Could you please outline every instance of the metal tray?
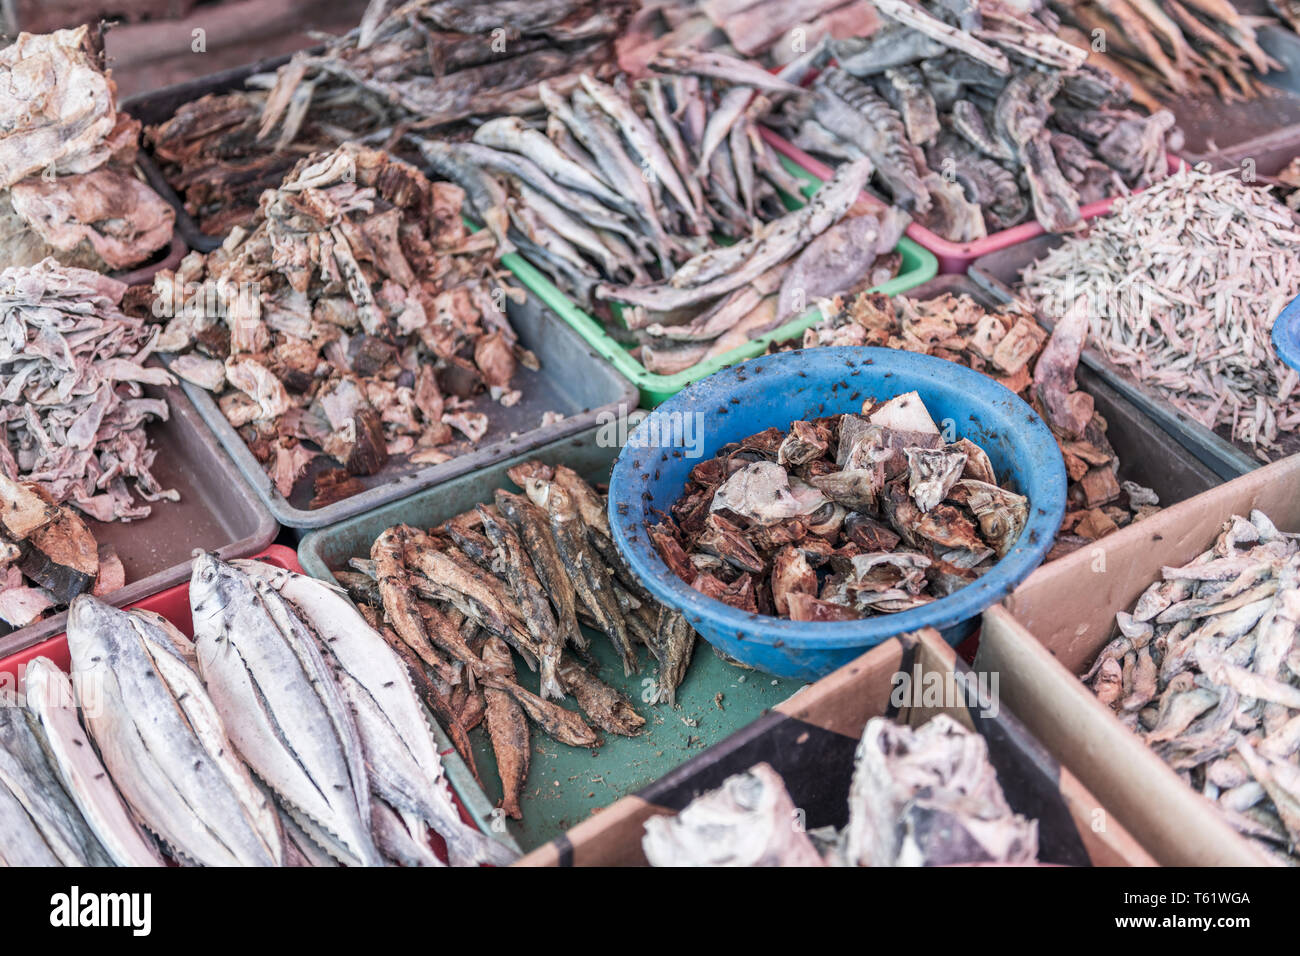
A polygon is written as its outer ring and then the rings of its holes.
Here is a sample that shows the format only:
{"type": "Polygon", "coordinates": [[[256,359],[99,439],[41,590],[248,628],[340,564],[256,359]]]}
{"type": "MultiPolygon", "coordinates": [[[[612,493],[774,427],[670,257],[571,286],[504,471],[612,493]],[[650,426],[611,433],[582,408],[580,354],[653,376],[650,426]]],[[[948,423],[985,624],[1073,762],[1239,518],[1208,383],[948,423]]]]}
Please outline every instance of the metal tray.
{"type": "Polygon", "coordinates": [[[516,405],[507,409],[483,395],[473,401],[472,410],[486,412],[491,423],[482,445],[440,465],[416,466],[396,456],[376,474],[358,477],[367,490],[319,509],[308,509],[316,473],[338,465],[324,456],[314,459],[286,499],[222,413],[213,394],[188,382],[182,384],[205,422],[235,462],[243,476],[281,524],[294,529],[318,528],[350,518],[379,506],[588,428],[600,421],[632,411],[637,405],[636,388],[592,351],[575,331],[559,320],[530,294],[522,306],[509,301],[508,314],[523,346],[535,352],[542,366],[538,372],[519,367],[513,384],[524,395],[516,405]],[[539,425],[546,411],[560,412],[566,417],[548,426],[539,425]]]}
{"type": "MultiPolygon", "coordinates": [[[[1135,404],[1107,384],[1100,375],[1085,366],[1080,366],[1075,374],[1079,388],[1093,396],[1096,409],[1107,422],[1107,436],[1120,461],[1119,481],[1131,480],[1156,492],[1163,507],[1191,497],[1220,484],[1220,478],[1135,404]]],[[[985,307],[995,307],[1007,301],[1007,297],[981,286],[969,275],[942,275],[907,293],[908,298],[924,300],[947,294],[968,295],[985,307]]]]}
{"type": "MultiPolygon", "coordinates": [[[[279,529],[271,514],[241,479],[233,463],[216,444],[192,402],[179,387],[145,387],[150,397],[166,398],[172,412],[169,420],[148,425],[149,446],[159,451],[152,471],[162,486],[180,491],[180,502],[153,502],[151,515],[139,521],[106,523],[85,519],[97,543],[113,545],[123,563],[128,584],[103,598],[117,606],[136,602],[189,578],[192,553],[196,548],[215,551],[224,557],[245,557],[263,550],[274,540],[279,529]]],[[[66,630],[66,611],[0,635],[0,659],[66,630]]]]}
{"type": "MultiPolygon", "coordinates": [[[[1146,414],[1222,479],[1230,479],[1258,467],[1263,463],[1171,405],[1157,394],[1136,382],[1093,348],[1085,348],[1081,361],[1109,386],[1146,414]]],[[[978,284],[1004,301],[1014,297],[1012,289],[1018,282],[1022,270],[1065,240],[1059,235],[1046,235],[982,257],[972,265],[969,275],[978,284]]],[[[1053,324],[1039,314],[1038,321],[1049,330],[1053,324]]]]}
{"type": "MultiPolygon", "coordinates": [[[[591,631],[592,646],[603,679],[625,692],[648,721],[641,735],[633,738],[605,735],[607,741],[597,750],[574,749],[555,743],[534,728],[532,762],[522,802],[525,819],[504,824],[523,850],[529,850],[557,837],[596,810],[642,788],[741,727],[751,723],[802,685],[798,681],[778,680],[761,673],[736,668],[721,661],[702,640],[698,643],[692,664],[678,694],[678,709],[641,703],[645,680],[654,675],[648,652],[641,650],[642,672],[625,678],[609,639],[591,631]]],[[[506,475],[507,469],[528,458],[569,465],[593,482],[605,482],[620,448],[605,440],[601,428],[594,428],[551,444],[327,528],[305,535],[299,545],[299,558],[307,573],[327,581],[353,557],[366,557],[375,538],[392,524],[405,523],[427,528],[492,499],[495,488],[516,489],[506,475]]],[[[470,733],[480,774],[487,789],[481,788],[454,752],[446,758],[450,781],[478,825],[488,829],[500,791],[496,767],[483,730],[470,733]]],[[[520,664],[521,684],[536,693],[538,678],[520,664]]]]}

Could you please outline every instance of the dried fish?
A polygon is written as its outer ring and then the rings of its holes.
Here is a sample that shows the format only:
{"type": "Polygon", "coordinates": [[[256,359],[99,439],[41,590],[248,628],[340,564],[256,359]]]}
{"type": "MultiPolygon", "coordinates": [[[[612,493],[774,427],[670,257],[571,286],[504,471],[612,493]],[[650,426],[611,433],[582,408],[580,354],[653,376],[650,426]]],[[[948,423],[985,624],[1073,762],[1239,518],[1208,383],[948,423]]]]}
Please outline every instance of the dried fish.
{"type": "Polygon", "coordinates": [[[991,483],[962,478],[972,458],[977,473],[994,478],[986,454],[967,439],[946,446],[918,395],[914,391],[883,402],[866,398],[860,415],[844,414],[792,424],[789,433],[773,428],[720,448],[715,457],[696,465],[668,517],[646,530],[668,567],[694,589],[742,610],[797,620],[845,620],[906,610],[942,597],[988,570],[1016,542],[1028,518],[1029,500],[991,483]]]}
{"type": "Polygon", "coordinates": [[[1300,233],[1290,211],[1261,189],[1244,184],[1234,172],[1188,167],[1141,194],[1119,200],[1112,215],[1097,220],[1087,237],[1072,238],[1023,270],[1024,292],[1042,315],[1066,316],[1082,308],[1089,326],[1089,339],[1113,364],[1197,421],[1220,432],[1266,461],[1300,448],[1290,437],[1300,425],[1299,376],[1279,360],[1269,339],[1274,318],[1300,290],[1300,273],[1294,266],[1293,251],[1300,233]]]}
{"type": "Polygon", "coordinates": [[[5,77],[6,94],[0,101],[0,256],[9,267],[34,265],[51,256],[66,265],[99,271],[120,270],[140,265],[171,242],[175,215],[170,206],[137,176],[134,167],[140,122],[118,111],[115,85],[104,65],[100,27],[83,26],[41,35],[22,33],[0,53],[0,75],[5,77]]]}
{"type": "MultiPolygon", "coordinates": [[[[276,191],[267,193],[249,231],[238,230],[224,246],[207,256],[191,254],[176,271],[162,269],[153,280],[154,312],[169,317],[165,337],[170,351],[191,353],[211,375],[194,377],[195,359],[177,369],[194,382],[219,389],[221,407],[286,498],[301,484],[308,464],[323,453],[354,475],[373,474],[394,458],[399,464],[446,460],[482,442],[490,426],[486,398],[509,404],[518,363],[536,367],[536,359],[519,346],[502,305],[513,292],[497,284],[491,237],[471,235],[461,219],[462,191],[450,183],[429,181],[418,170],[380,151],[351,144],[299,161],[276,191]],[[222,376],[211,363],[223,361],[222,376]]],[[[317,498],[337,500],[358,489],[349,483],[317,498]]]]}
{"type": "Polygon", "coordinates": [[[1123,716],[1141,712],[1128,726],[1195,788],[1214,798],[1232,825],[1267,850],[1295,863],[1300,831],[1300,780],[1295,771],[1295,756],[1300,747],[1300,678],[1297,636],[1300,632],[1300,544],[1293,535],[1281,535],[1265,515],[1255,510],[1248,519],[1237,516],[1226,522],[1212,547],[1181,568],[1167,567],[1138,601],[1132,616],[1121,612],[1116,619],[1123,636],[1107,647],[1084,678],[1101,700],[1123,716]]]}

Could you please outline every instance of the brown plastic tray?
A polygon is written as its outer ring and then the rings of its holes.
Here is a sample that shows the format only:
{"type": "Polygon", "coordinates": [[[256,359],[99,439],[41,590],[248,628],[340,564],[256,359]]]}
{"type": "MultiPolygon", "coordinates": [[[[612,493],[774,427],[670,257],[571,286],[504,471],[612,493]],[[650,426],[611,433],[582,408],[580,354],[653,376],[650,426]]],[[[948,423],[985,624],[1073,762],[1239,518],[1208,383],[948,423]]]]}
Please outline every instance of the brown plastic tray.
{"type": "MultiPolygon", "coordinates": [[[[171,411],[169,420],[148,425],[149,446],[158,452],[152,471],[162,487],[179,490],[179,502],[153,502],[150,516],[137,521],[105,523],[86,519],[97,543],[112,545],[123,562],[127,585],[103,597],[107,602],[120,606],[141,600],[189,578],[192,554],[195,549],[213,550],[225,557],[245,557],[264,550],[275,538],[279,528],[269,511],[244,482],[231,459],[218,446],[190,400],[179,387],[145,387],[150,397],[165,398],[171,411]]],[[[0,659],[66,630],[66,610],[14,631],[0,621],[0,659]]]]}

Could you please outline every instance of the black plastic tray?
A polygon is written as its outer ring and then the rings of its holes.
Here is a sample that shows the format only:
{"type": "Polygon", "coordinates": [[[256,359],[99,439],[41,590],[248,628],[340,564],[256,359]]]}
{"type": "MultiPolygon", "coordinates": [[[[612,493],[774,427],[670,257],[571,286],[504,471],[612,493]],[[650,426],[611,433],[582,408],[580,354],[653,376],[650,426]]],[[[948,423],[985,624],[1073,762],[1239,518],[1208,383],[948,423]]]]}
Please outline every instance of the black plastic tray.
{"type": "MultiPolygon", "coordinates": [[[[1100,379],[1147,415],[1217,475],[1223,479],[1231,479],[1263,465],[1260,461],[1173,406],[1154,392],[1139,384],[1092,348],[1086,348],[1082,356],[1082,363],[1094,371],[1100,379]]],[[[969,275],[976,283],[1004,301],[1015,297],[1012,288],[1018,284],[1022,270],[1065,240],[1060,235],[1046,235],[979,258],[971,267],[969,275]]],[[[1038,314],[1038,320],[1046,329],[1053,327],[1050,321],[1038,314]]]]}
{"type": "MultiPolygon", "coordinates": [[[[171,410],[168,422],[152,422],[147,428],[150,446],[158,451],[152,471],[163,488],[175,488],[180,494],[179,502],[157,501],[148,517],[137,521],[105,523],[86,519],[96,542],[113,546],[125,567],[127,585],[103,597],[116,606],[138,601],[188,579],[194,549],[215,550],[224,557],[244,557],[263,551],[275,538],[279,529],[270,512],[241,478],[233,462],[216,443],[193,404],[180,388],[145,386],[150,397],[165,398],[171,410]]],[[[0,659],[66,630],[66,611],[0,635],[0,659]]]]}
{"type": "MultiPolygon", "coordinates": [[[[1106,383],[1101,375],[1081,365],[1075,374],[1079,387],[1093,397],[1096,409],[1107,421],[1107,436],[1119,459],[1118,481],[1131,480],[1156,492],[1162,506],[1172,505],[1218,485],[1220,478],[1137,405],[1106,383]]],[[[971,276],[944,274],[906,293],[907,298],[925,300],[949,293],[956,295],[967,294],[986,307],[995,307],[1007,301],[1010,297],[982,286],[971,276]]]]}

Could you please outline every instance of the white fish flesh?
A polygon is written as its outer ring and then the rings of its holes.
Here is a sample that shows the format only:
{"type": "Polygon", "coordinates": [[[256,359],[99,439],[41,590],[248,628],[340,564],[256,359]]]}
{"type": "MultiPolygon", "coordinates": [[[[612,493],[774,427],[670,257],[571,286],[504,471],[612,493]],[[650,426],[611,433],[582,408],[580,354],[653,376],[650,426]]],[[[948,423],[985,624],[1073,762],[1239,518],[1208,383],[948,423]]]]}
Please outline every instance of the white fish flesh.
{"type": "Polygon", "coordinates": [[[86,727],[121,795],[139,819],[184,861],[208,865],[279,866],[282,860],[282,840],[273,805],[257,787],[238,756],[199,677],[176,651],[168,636],[144,618],[115,609],[92,597],[80,596],[69,607],[68,632],[73,684],[86,727]]]}

